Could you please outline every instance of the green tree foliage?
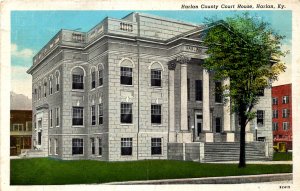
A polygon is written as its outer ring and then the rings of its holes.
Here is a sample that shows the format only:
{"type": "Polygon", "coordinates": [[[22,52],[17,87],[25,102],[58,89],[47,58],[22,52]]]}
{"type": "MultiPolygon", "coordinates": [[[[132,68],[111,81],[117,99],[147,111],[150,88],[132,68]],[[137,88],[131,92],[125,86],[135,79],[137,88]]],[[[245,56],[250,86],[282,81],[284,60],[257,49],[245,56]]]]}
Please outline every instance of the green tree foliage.
{"type": "Polygon", "coordinates": [[[214,73],[215,79],[218,80],[230,79],[230,85],[226,85],[222,87],[224,91],[224,100],[230,100],[232,111],[238,114],[241,123],[240,136],[240,156],[239,167],[246,167],[245,154],[245,128],[248,122],[257,116],[252,109],[259,100],[258,93],[265,88],[270,88],[270,82],[277,80],[280,73],[285,71],[285,64],[279,59],[287,54],[281,50],[281,42],[284,37],[274,32],[268,23],[262,21],[255,17],[251,17],[248,13],[243,14],[245,15],[228,18],[224,21],[213,22],[209,27],[204,39],[204,44],[207,48],[206,54],[209,56],[204,63],[204,68],[214,73]]]}

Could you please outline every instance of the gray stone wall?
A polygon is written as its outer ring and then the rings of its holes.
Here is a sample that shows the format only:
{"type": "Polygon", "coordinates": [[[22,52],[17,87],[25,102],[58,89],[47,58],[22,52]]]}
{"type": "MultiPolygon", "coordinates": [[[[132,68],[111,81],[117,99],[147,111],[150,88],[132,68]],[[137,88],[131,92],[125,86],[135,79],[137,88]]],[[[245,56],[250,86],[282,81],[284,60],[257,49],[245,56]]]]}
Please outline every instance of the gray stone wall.
{"type": "Polygon", "coordinates": [[[168,146],[168,159],[171,160],[183,160],[184,156],[183,155],[183,144],[185,143],[169,143],[167,144],[168,146]]]}

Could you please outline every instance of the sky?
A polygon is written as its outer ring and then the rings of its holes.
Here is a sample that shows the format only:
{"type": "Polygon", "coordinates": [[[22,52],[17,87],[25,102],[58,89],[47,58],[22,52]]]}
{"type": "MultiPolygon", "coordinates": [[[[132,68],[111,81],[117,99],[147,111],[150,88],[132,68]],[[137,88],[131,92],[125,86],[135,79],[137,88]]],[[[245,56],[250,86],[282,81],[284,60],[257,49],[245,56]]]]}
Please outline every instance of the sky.
{"type": "MultiPolygon", "coordinates": [[[[11,72],[12,91],[19,94],[24,94],[30,98],[32,97],[31,82],[31,76],[25,72],[32,66],[32,58],[59,30],[63,29],[78,30],[83,32],[87,32],[106,17],[121,19],[133,11],[151,14],[164,17],[195,24],[199,24],[207,22],[207,18],[216,20],[231,17],[237,14],[243,14],[245,11],[224,11],[220,10],[216,11],[209,11],[203,10],[199,11],[140,11],[138,10],[122,11],[100,10],[102,11],[11,11],[11,64],[12,74],[11,72]]],[[[292,11],[278,11],[249,11],[250,15],[258,18],[269,23],[271,27],[276,32],[286,37],[282,43],[282,50],[292,50],[292,11]]],[[[279,76],[279,80],[272,85],[279,85],[289,83],[291,83],[291,53],[282,59],[287,63],[287,71],[279,76]]]]}

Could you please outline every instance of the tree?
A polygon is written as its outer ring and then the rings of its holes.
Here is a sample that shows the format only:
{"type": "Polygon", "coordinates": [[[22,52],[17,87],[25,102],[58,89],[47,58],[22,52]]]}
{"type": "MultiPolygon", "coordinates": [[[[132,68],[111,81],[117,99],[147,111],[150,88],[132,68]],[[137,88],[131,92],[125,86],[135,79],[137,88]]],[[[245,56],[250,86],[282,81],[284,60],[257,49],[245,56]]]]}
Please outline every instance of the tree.
{"type": "Polygon", "coordinates": [[[251,16],[247,13],[243,14],[245,15],[228,18],[224,21],[213,22],[209,27],[204,38],[204,44],[207,48],[206,54],[209,56],[204,62],[204,68],[213,73],[216,80],[221,80],[230,79],[230,84],[222,86],[224,101],[230,100],[231,106],[231,111],[235,113],[239,116],[240,124],[240,150],[239,167],[246,167],[245,152],[245,128],[248,122],[255,118],[256,114],[253,109],[259,100],[258,94],[261,90],[270,86],[270,82],[278,79],[278,75],[286,70],[285,64],[279,59],[287,54],[281,50],[281,41],[285,37],[276,33],[271,29],[269,24],[251,16]]]}

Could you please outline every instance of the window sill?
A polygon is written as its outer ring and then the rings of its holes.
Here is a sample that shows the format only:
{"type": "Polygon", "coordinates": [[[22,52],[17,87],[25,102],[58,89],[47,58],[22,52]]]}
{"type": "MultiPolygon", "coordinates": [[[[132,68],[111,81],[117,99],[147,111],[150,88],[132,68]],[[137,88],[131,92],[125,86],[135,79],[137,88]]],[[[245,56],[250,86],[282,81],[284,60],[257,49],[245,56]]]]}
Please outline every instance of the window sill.
{"type": "Polygon", "coordinates": [[[56,128],[59,128],[61,126],[56,126],[56,128]]]}
{"type": "Polygon", "coordinates": [[[134,87],[134,85],[132,85],[120,84],[121,86],[128,87],[134,87]]]}
{"type": "Polygon", "coordinates": [[[161,154],[151,154],[152,157],[163,157],[165,155],[161,154]]]}
{"type": "Polygon", "coordinates": [[[156,90],[162,90],[164,88],[160,86],[150,86],[151,89],[156,90]]]}
{"type": "Polygon", "coordinates": [[[72,89],[72,92],[79,92],[84,93],[84,89],[72,89]]]}
{"type": "Polygon", "coordinates": [[[152,123],[151,126],[157,126],[161,127],[162,125],[163,124],[158,124],[152,123]]]}
{"type": "Polygon", "coordinates": [[[217,105],[223,105],[223,103],[217,102],[214,103],[217,105]]]}
{"type": "Polygon", "coordinates": [[[84,154],[72,154],[72,156],[84,156],[84,154]]]}
{"type": "Polygon", "coordinates": [[[121,126],[133,126],[135,124],[131,123],[120,123],[121,126]]]}
{"type": "Polygon", "coordinates": [[[72,125],[72,128],[84,128],[83,124],[82,126],[80,125],[79,125],[72,125]]]}
{"type": "Polygon", "coordinates": [[[99,158],[102,158],[102,155],[98,155],[95,157],[99,158]]]}
{"type": "Polygon", "coordinates": [[[103,85],[99,86],[96,88],[103,88],[103,85]]]}

